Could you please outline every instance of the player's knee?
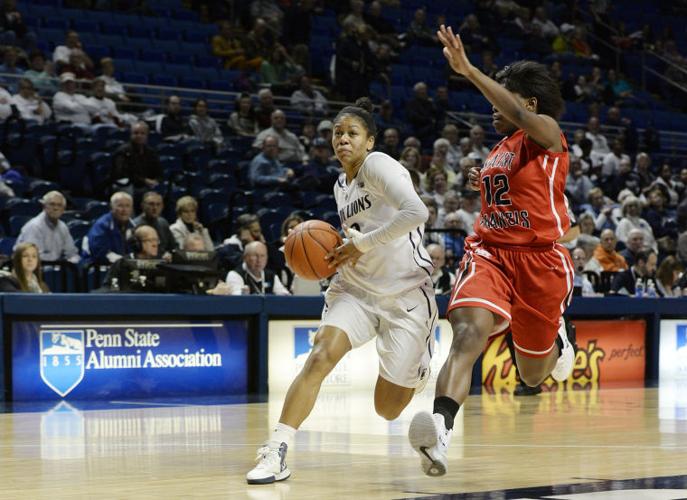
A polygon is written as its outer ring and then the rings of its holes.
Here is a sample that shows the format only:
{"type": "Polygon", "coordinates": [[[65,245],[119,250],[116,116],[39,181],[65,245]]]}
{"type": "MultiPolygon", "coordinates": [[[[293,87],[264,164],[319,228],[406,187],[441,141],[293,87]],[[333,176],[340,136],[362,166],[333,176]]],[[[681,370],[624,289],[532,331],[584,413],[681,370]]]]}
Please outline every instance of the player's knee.
{"type": "Polygon", "coordinates": [[[376,404],[375,407],[376,413],[381,417],[388,421],[395,420],[399,416],[403,409],[397,407],[386,405],[380,405],[376,404]]]}
{"type": "Polygon", "coordinates": [[[454,322],[452,320],[453,339],[451,351],[458,352],[470,352],[474,350],[478,350],[481,352],[485,337],[483,333],[475,322],[460,318],[454,322]]]}
{"type": "Polygon", "coordinates": [[[324,377],[333,368],[334,362],[327,349],[319,346],[315,346],[308,357],[304,370],[307,374],[324,377]]]}

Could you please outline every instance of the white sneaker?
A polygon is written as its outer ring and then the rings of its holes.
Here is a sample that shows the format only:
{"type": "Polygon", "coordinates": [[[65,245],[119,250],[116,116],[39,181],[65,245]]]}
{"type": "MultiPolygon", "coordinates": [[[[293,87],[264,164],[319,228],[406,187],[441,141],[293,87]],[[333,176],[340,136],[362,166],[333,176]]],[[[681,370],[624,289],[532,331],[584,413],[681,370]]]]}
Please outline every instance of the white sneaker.
{"type": "Polygon", "coordinates": [[[257,465],[246,474],[247,484],[269,484],[287,479],[290,475],[290,471],[287,466],[285,460],[288,446],[283,441],[278,448],[273,448],[268,445],[261,447],[258,451],[256,459],[257,465]]]}
{"type": "Polygon", "coordinates": [[[576,342],[574,329],[571,328],[570,334],[566,328],[566,324],[563,318],[561,316],[558,332],[559,337],[562,339],[563,347],[555,366],[550,374],[556,381],[561,382],[567,380],[572,373],[575,360],[575,342],[576,342]]]}
{"type": "Polygon", "coordinates": [[[430,413],[425,411],[416,414],[412,420],[409,429],[409,440],[412,447],[421,456],[421,468],[426,475],[435,477],[444,475],[447,470],[447,452],[452,430],[447,430],[444,425],[444,419],[443,415],[430,413]]]}

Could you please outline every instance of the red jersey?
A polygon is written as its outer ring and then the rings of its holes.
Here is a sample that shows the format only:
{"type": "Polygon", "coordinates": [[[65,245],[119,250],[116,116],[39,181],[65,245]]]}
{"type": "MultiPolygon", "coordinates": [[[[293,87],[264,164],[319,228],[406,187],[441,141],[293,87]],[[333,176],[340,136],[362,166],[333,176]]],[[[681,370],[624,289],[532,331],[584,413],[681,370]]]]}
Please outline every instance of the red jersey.
{"type": "Polygon", "coordinates": [[[515,246],[549,246],[566,233],[571,225],[564,193],[569,166],[569,157],[566,139],[561,133],[563,152],[550,152],[537,144],[520,129],[511,135],[501,140],[490,152],[480,172],[481,211],[473,226],[478,238],[488,244],[515,246]]]}

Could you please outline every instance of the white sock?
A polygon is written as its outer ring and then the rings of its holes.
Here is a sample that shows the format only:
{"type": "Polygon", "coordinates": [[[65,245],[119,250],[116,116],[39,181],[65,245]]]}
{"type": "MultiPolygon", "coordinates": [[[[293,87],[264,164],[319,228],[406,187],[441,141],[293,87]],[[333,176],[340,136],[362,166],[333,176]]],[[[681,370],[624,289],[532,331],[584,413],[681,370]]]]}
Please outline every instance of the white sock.
{"type": "Polygon", "coordinates": [[[286,443],[289,449],[291,448],[297,429],[294,428],[282,423],[278,423],[274,429],[268,441],[268,445],[273,448],[278,448],[282,442],[286,443]]]}

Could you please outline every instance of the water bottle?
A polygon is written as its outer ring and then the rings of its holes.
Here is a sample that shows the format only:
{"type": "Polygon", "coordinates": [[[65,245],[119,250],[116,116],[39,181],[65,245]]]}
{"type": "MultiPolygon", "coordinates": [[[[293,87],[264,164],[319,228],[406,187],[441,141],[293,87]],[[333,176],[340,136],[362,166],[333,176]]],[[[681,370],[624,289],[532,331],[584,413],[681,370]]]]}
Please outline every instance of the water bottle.
{"type": "Polygon", "coordinates": [[[657,293],[654,281],[653,280],[649,280],[647,286],[647,296],[651,298],[655,298],[657,297],[657,293]]]}
{"type": "Polygon", "coordinates": [[[119,291],[119,285],[118,278],[112,278],[111,285],[111,290],[114,291],[119,291]]]}
{"type": "Polygon", "coordinates": [[[641,299],[644,295],[644,284],[640,277],[636,280],[635,287],[635,296],[641,299]]]}

